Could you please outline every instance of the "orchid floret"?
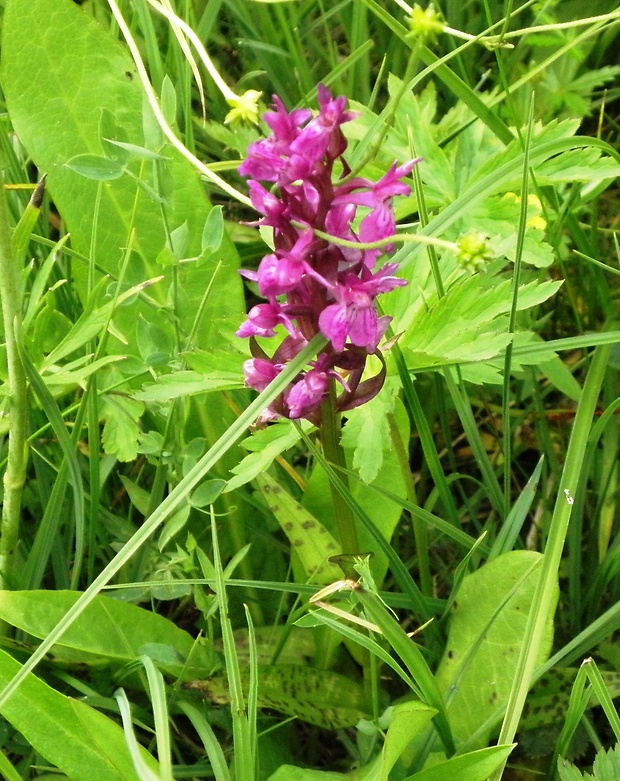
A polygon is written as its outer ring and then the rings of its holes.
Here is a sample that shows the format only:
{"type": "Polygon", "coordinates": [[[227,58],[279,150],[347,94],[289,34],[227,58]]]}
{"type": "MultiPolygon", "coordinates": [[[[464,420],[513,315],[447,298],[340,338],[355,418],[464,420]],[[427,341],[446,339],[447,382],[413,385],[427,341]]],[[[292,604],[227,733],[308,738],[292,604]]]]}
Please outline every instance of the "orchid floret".
{"type": "Polygon", "coordinates": [[[343,155],[348,145],[341,126],[358,116],[346,108],[346,97],[333,97],[325,85],[318,85],[319,112],[314,115],[307,108],[288,112],[279,97],[274,96],[274,109],[262,117],[273,134],[252,144],[238,172],[249,178],[250,200],[262,217],[257,224],[273,227],[274,250],[263,258],[256,272],[241,271],[244,276],[258,282],[259,291],[269,302],[254,306],[236,334],[241,337],[274,337],[280,324],[289,333],[271,358],[262,353],[244,364],[247,385],[261,392],[295,354],[319,331],[330,341],[307,371],[301,372],[262,416],[263,421],[280,416],[320,421],[321,407],[330,396],[331,383],[338,382],[343,388],[335,403],[339,409],[350,409],[369,400],[379,392],[385,377],[385,366],[377,348],[392,318],[377,315],[376,296],[407,283],[394,275],[397,265],[389,262],[373,274],[372,270],[381,254],[389,254],[393,247],[367,248],[362,245],[387,239],[395,234],[394,197],[410,194],[410,186],[403,181],[419,160],[393,164],[377,182],[352,175],[343,155]],[[361,381],[368,354],[379,354],[383,368],[377,376],[361,381]],[[334,180],[334,165],[339,160],[342,178],[334,180]],[[368,210],[355,228],[358,207],[368,210]],[[360,247],[343,246],[342,240],[360,247]],[[274,184],[267,190],[261,182],[274,184]]]}

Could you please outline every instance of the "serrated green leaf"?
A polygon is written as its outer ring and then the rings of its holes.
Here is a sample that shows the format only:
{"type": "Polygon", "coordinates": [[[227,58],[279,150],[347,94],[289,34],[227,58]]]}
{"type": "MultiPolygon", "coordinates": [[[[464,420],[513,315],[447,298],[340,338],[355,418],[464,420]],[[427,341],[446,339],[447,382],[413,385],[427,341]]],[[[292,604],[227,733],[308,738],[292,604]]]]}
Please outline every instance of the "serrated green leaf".
{"type": "Polygon", "coordinates": [[[133,398],[140,401],[149,402],[165,402],[175,398],[191,396],[197,394],[215,391],[236,389],[244,387],[244,383],[239,374],[223,372],[215,376],[208,376],[190,371],[181,371],[159,377],[156,383],[144,385],[143,390],[133,393],[133,398]]]}
{"type": "Polygon", "coordinates": [[[542,163],[537,171],[537,181],[542,185],[568,183],[576,181],[589,182],[607,178],[614,178],[620,175],[620,166],[615,160],[607,158],[601,158],[600,150],[594,149],[576,149],[564,153],[542,163]]]}
{"type": "Polygon", "coordinates": [[[136,458],[140,431],[139,420],[144,410],[143,404],[131,398],[117,394],[105,394],[100,397],[99,414],[104,423],[102,435],[102,444],[106,454],[115,456],[119,461],[124,462],[132,461],[136,458]]]}
{"type": "MultiPolygon", "coordinates": [[[[476,275],[457,279],[442,298],[426,303],[425,307],[418,310],[406,332],[401,338],[400,343],[409,369],[438,367],[458,363],[489,361],[501,355],[511,338],[508,328],[508,316],[512,300],[512,286],[510,281],[476,275]]],[[[520,287],[517,305],[519,311],[527,309],[545,301],[557,291],[562,282],[542,282],[532,281],[520,287]]]]}
{"type": "Polygon", "coordinates": [[[557,769],[561,781],[584,781],[585,776],[579,771],[580,770],[567,760],[559,756],[557,769]]]}
{"type": "MultiPolygon", "coordinates": [[[[276,457],[298,443],[300,439],[300,435],[297,429],[287,421],[274,424],[264,429],[260,429],[254,432],[251,437],[247,438],[240,443],[242,448],[253,451],[231,470],[235,476],[229,480],[226,491],[231,491],[245,484],[266,471],[271,465],[276,457]]],[[[301,425],[307,430],[311,427],[305,420],[301,425]]]]}
{"type": "Polygon", "coordinates": [[[615,747],[606,751],[603,749],[598,751],[593,764],[593,768],[592,781],[616,781],[620,776],[620,746],[616,745],[615,747]]]}
{"type": "MultiPolygon", "coordinates": [[[[539,268],[546,268],[554,262],[554,252],[552,246],[543,240],[543,232],[531,229],[526,229],[521,250],[521,258],[523,263],[539,268]]],[[[517,249],[517,233],[513,234],[500,240],[490,240],[489,245],[494,254],[499,257],[504,256],[514,262],[516,257],[517,249]]]]}
{"type": "Polygon", "coordinates": [[[359,474],[364,483],[369,484],[376,479],[383,463],[384,451],[392,448],[387,415],[393,411],[399,387],[399,383],[391,382],[389,378],[381,391],[376,397],[369,402],[347,413],[347,420],[342,430],[341,443],[343,447],[350,449],[353,453],[353,467],[359,474]]]}

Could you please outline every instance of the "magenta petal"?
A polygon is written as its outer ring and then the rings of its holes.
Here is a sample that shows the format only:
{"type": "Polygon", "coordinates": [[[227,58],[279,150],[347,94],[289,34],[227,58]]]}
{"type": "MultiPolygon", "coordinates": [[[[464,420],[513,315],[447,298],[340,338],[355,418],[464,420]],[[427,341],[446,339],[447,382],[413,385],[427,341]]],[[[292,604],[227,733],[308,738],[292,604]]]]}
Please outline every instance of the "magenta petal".
{"type": "Polygon", "coordinates": [[[266,389],[270,382],[278,376],[282,369],[282,365],[273,365],[270,361],[259,358],[252,358],[243,363],[243,369],[248,386],[260,392],[266,389]]]}
{"type": "Polygon", "coordinates": [[[347,308],[341,304],[334,304],[325,308],[321,313],[319,319],[319,327],[322,334],[331,341],[336,352],[342,352],[346,340],[348,327],[347,308]]]}
{"type": "Polygon", "coordinates": [[[282,323],[290,333],[294,333],[295,330],[289,318],[286,314],[282,306],[276,302],[275,303],[261,304],[254,306],[248,314],[248,318],[241,326],[236,335],[242,338],[253,336],[271,337],[275,335],[275,327],[282,323]]]}
{"type": "Polygon", "coordinates": [[[251,179],[249,185],[252,204],[263,216],[257,225],[270,225],[274,230],[275,251],[263,258],[257,272],[241,271],[247,278],[256,280],[268,303],[253,306],[237,334],[249,338],[253,358],[244,365],[247,384],[259,391],[266,388],[318,329],[332,344],[317,358],[306,372],[301,372],[261,417],[266,421],[279,416],[302,417],[320,424],[321,408],[332,380],[343,385],[337,399],[338,409],[350,409],[377,394],[386,371],[368,381],[361,381],[367,356],[375,351],[391,320],[377,315],[375,296],[407,283],[393,275],[397,265],[387,263],[376,274],[371,271],[377,257],[391,247],[363,250],[357,245],[380,240],[395,234],[395,220],[392,201],[395,196],[409,194],[410,188],[402,179],[410,173],[417,160],[392,165],[379,181],[353,176],[343,154],[348,144],[340,126],[354,117],[344,96],[334,97],[324,85],[318,85],[319,112],[313,115],[307,108],[288,112],[281,99],[274,95],[274,110],[263,115],[272,135],[249,145],[247,158],[238,170],[251,179]],[[255,337],[272,337],[280,324],[289,332],[271,358],[262,350],[255,337]],[[353,246],[344,248],[316,236],[319,230],[349,241],[353,246]],[[341,160],[341,181],[333,181],[334,162],[341,160]],[[359,207],[366,209],[358,228],[353,229],[359,207]],[[273,193],[257,181],[274,182],[273,193]]]}
{"type": "MultiPolygon", "coordinates": [[[[374,242],[394,235],[395,231],[395,220],[393,211],[390,206],[383,205],[379,205],[369,214],[365,217],[360,224],[360,240],[363,242],[374,242]]],[[[386,246],[382,251],[388,252],[391,250],[386,246]]]]}
{"type": "Polygon", "coordinates": [[[294,385],[286,396],[286,402],[289,408],[290,413],[290,417],[294,419],[304,417],[312,411],[323,402],[327,390],[329,379],[326,373],[313,369],[308,372],[305,377],[294,385]]]}
{"type": "Polygon", "coordinates": [[[273,297],[290,292],[299,284],[304,271],[303,262],[286,258],[279,258],[274,254],[266,256],[261,262],[258,271],[258,282],[261,295],[268,297],[273,297]]]}
{"type": "Polygon", "coordinates": [[[352,344],[363,347],[370,353],[374,352],[380,339],[377,330],[377,314],[373,306],[368,307],[351,307],[349,314],[350,321],[348,334],[352,344]]]}
{"type": "Polygon", "coordinates": [[[267,112],[263,115],[263,119],[273,132],[275,137],[279,140],[291,143],[297,135],[299,126],[308,120],[312,116],[312,112],[308,109],[300,109],[294,110],[289,114],[278,96],[274,95],[273,98],[276,111],[267,112]]]}

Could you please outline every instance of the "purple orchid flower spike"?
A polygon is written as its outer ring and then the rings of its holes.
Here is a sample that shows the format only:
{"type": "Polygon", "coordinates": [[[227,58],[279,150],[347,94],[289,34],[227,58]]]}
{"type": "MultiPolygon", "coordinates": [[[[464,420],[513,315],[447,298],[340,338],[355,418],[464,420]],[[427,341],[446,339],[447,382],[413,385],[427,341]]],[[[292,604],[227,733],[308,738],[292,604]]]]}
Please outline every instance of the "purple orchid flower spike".
{"type": "Polygon", "coordinates": [[[357,117],[354,112],[347,110],[345,97],[334,97],[324,85],[318,85],[319,112],[314,117],[309,109],[298,109],[288,113],[279,97],[274,96],[274,110],[263,115],[272,134],[251,144],[239,172],[248,177],[251,201],[263,218],[257,223],[274,229],[274,251],[263,258],[256,272],[242,271],[243,275],[258,282],[259,291],[269,302],[253,307],[236,335],[250,338],[253,357],[244,366],[247,385],[261,392],[312,337],[320,332],[330,341],[306,371],[300,373],[263,415],[265,421],[279,417],[306,418],[319,425],[322,405],[330,395],[330,385],[335,382],[342,387],[335,401],[337,410],[347,410],[369,401],[379,392],[385,379],[385,365],[378,346],[392,318],[378,316],[375,297],[407,283],[393,274],[397,265],[389,262],[373,274],[372,270],[381,254],[392,252],[392,247],[367,249],[339,246],[338,239],[361,244],[386,239],[395,233],[394,197],[410,194],[410,188],[402,179],[410,174],[418,159],[392,166],[379,181],[349,176],[351,171],[343,156],[348,145],[341,126],[357,117]],[[281,327],[288,333],[271,358],[259,348],[255,337],[275,337],[281,327]],[[383,366],[376,376],[363,379],[367,356],[377,354],[383,366]],[[341,179],[334,180],[334,164],[338,160],[342,169],[341,179]],[[367,209],[356,229],[358,207],[367,209]],[[332,240],[317,237],[315,230],[336,238],[332,240]],[[267,190],[260,182],[273,182],[274,188],[267,190]]]}

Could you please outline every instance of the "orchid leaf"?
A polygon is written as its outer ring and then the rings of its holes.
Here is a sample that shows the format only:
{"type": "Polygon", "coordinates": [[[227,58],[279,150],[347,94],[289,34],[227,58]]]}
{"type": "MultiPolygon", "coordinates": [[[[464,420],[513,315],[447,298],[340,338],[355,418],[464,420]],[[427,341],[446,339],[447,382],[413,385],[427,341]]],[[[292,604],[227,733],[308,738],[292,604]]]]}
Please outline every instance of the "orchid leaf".
{"type": "Polygon", "coordinates": [[[276,518],[300,561],[306,576],[316,583],[325,585],[340,579],[340,571],[336,564],[329,563],[329,558],[341,552],[340,546],[324,525],[299,503],[272,478],[266,474],[257,476],[256,481],[269,508],[276,518]]]}

